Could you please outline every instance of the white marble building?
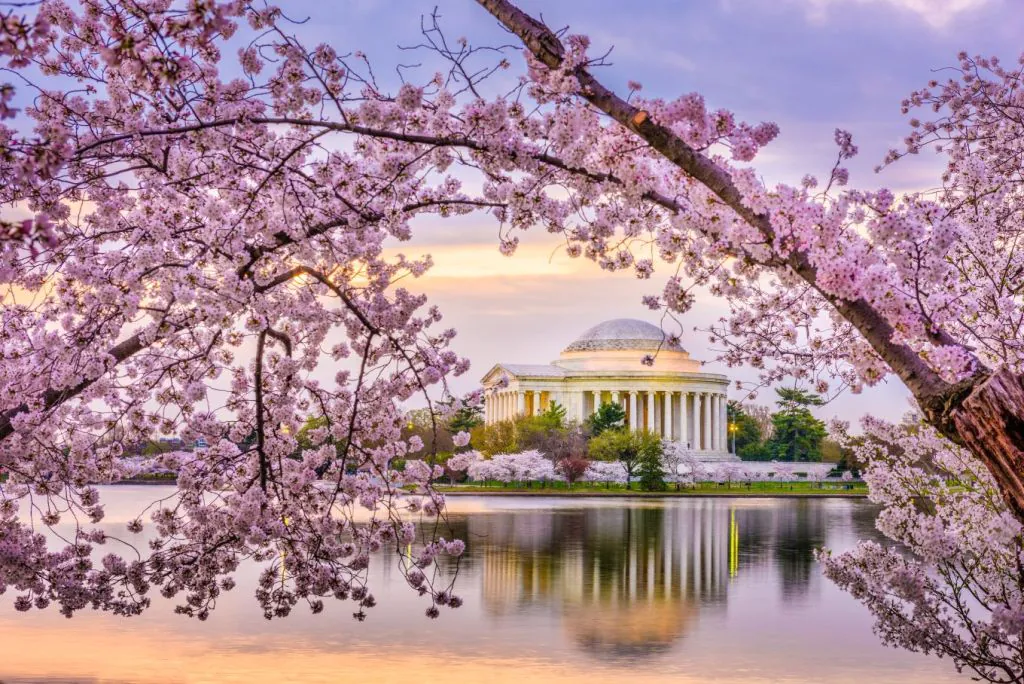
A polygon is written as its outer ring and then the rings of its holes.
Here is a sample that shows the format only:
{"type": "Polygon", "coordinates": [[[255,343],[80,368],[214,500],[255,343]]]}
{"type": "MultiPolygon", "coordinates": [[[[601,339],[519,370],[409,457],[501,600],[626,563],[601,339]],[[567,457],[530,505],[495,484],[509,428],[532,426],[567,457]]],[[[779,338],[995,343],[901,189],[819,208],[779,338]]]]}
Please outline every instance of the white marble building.
{"type": "Polygon", "coordinates": [[[590,328],[561,352],[559,359],[547,365],[497,363],[483,378],[485,393],[485,420],[489,424],[523,415],[540,414],[554,401],[566,407],[568,419],[582,421],[604,403],[619,403],[625,410],[630,428],[652,430],[705,460],[731,460],[727,445],[726,394],[729,382],[727,376],[702,372],[700,362],[691,358],[682,347],[670,345],[659,327],[643,321],[632,319],[614,319],[590,328]],[[646,354],[657,354],[654,366],[642,365],[641,360],[646,354]]]}

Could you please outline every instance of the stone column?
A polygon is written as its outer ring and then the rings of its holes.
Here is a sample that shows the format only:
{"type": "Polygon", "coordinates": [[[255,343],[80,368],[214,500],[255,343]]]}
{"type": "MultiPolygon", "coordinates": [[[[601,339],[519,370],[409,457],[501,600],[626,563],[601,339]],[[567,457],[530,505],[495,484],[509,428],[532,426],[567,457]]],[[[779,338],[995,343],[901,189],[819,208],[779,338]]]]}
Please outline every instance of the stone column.
{"type": "Polygon", "coordinates": [[[720,420],[719,411],[719,398],[717,394],[712,394],[712,438],[713,450],[717,451],[720,450],[720,445],[719,424],[720,420]]]}
{"type": "Polygon", "coordinates": [[[728,430],[728,419],[727,408],[728,400],[726,394],[720,395],[721,409],[721,419],[722,450],[728,452],[729,450],[729,444],[728,439],[729,435],[728,430]]]}
{"type": "Polygon", "coordinates": [[[593,409],[592,414],[596,414],[597,411],[600,406],[601,402],[601,390],[596,390],[592,392],[594,396],[593,409]]]}
{"type": "Polygon", "coordinates": [[[654,390],[654,424],[653,431],[655,434],[660,436],[662,428],[663,411],[662,410],[662,403],[659,399],[660,392],[654,390]]]}
{"type": "Polygon", "coordinates": [[[521,416],[526,415],[526,392],[522,390],[518,390],[516,393],[516,403],[517,401],[516,414],[517,416],[521,416]]]}
{"type": "Polygon", "coordinates": [[[638,428],[637,412],[638,408],[637,392],[632,390],[628,392],[629,396],[629,417],[630,429],[635,432],[638,428]]]}
{"type": "Polygon", "coordinates": [[[702,431],[702,413],[703,393],[694,392],[694,405],[693,409],[694,419],[693,444],[695,449],[699,451],[703,450],[702,431]]]}
{"type": "Polygon", "coordinates": [[[703,430],[705,450],[711,450],[712,446],[711,433],[712,435],[711,424],[711,418],[710,393],[703,393],[704,399],[703,403],[704,413],[704,421],[703,430]]]}
{"type": "Polygon", "coordinates": [[[533,407],[534,411],[534,415],[540,416],[543,411],[542,406],[542,392],[535,390],[533,393],[533,397],[534,403],[533,407]]]}
{"type": "Polygon", "coordinates": [[[655,397],[653,391],[647,391],[647,418],[646,429],[652,432],[655,428],[654,416],[655,418],[655,397]]]}
{"type": "Polygon", "coordinates": [[[490,394],[485,397],[485,424],[489,424],[493,422],[493,414],[494,406],[493,393],[490,394]]]}
{"type": "Polygon", "coordinates": [[[671,441],[674,439],[675,434],[672,401],[672,391],[666,391],[664,395],[664,407],[663,412],[665,417],[663,437],[671,441]]]}
{"type": "Polygon", "coordinates": [[[690,440],[688,423],[689,415],[688,397],[689,393],[683,390],[680,394],[680,425],[679,440],[684,448],[690,440]]]}

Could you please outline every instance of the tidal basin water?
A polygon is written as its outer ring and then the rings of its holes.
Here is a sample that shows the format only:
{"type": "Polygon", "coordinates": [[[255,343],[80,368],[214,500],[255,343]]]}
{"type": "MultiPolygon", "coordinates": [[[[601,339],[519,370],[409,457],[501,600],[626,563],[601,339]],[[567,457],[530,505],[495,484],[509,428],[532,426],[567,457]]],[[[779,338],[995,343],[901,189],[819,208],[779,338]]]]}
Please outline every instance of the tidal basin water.
{"type": "MultiPolygon", "coordinates": [[[[180,617],[158,596],[148,614],[129,619],[88,612],[67,620],[54,611],[15,614],[10,596],[0,597],[0,682],[190,682],[420,682],[545,682],[830,682],[917,682],[933,684],[970,681],[945,661],[882,647],[872,632],[868,611],[823,579],[813,557],[814,548],[846,549],[859,538],[879,538],[873,526],[874,507],[860,499],[665,499],[651,500],[482,497],[450,497],[452,530],[468,542],[455,589],[466,604],[432,621],[424,616],[425,602],[406,588],[389,558],[378,558],[371,575],[379,604],[362,624],[351,619],[352,603],[330,603],[320,616],[299,609],[286,619],[265,621],[252,597],[253,573],[240,573],[238,587],[223,598],[207,623],[180,617]]],[[[158,494],[158,487],[105,487],[108,524],[120,527],[158,494]]]]}

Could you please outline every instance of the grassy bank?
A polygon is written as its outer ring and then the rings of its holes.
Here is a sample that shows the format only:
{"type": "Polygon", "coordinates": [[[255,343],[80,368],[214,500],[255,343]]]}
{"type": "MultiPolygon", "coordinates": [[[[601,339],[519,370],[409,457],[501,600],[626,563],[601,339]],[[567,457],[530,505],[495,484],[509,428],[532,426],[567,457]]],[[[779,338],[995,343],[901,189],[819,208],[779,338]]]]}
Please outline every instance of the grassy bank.
{"type": "Polygon", "coordinates": [[[689,486],[684,485],[677,490],[674,485],[669,485],[665,491],[640,491],[635,482],[630,490],[624,484],[600,483],[579,483],[570,488],[563,482],[551,482],[511,483],[506,485],[496,482],[484,482],[448,486],[437,484],[434,489],[449,494],[461,494],[468,495],[485,494],[535,496],[635,496],[639,497],[662,496],[730,496],[819,497],[862,497],[867,495],[866,485],[860,482],[835,484],[831,483],[797,482],[788,483],[764,482],[722,484],[714,483],[700,483],[689,486]]]}

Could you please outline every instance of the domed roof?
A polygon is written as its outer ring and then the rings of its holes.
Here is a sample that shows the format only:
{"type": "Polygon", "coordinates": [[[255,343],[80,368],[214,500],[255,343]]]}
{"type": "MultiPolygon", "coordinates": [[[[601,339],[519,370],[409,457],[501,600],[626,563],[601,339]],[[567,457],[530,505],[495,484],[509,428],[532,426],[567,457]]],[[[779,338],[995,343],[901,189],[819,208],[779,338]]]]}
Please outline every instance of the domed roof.
{"type": "Polygon", "coordinates": [[[670,344],[661,328],[645,321],[634,319],[612,319],[594,326],[586,331],[565,349],[564,352],[621,350],[630,350],[653,351],[659,350],[684,351],[678,344],[670,344]]]}

